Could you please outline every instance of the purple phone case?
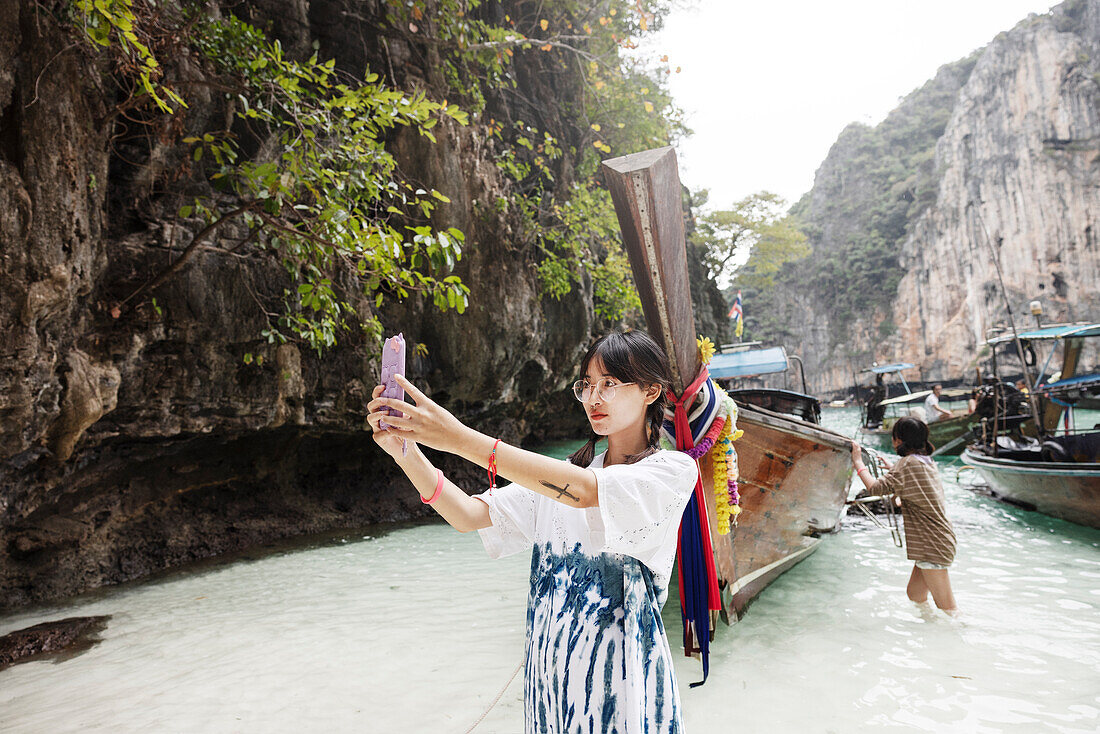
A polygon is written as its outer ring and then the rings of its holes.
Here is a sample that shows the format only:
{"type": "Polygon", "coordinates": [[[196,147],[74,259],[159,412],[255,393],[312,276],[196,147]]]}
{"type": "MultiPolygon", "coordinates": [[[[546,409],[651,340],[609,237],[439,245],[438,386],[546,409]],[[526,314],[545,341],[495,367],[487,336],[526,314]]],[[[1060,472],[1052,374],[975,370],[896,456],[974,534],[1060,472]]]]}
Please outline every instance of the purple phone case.
{"type": "MultiPolygon", "coordinates": [[[[405,375],[405,341],[401,332],[399,334],[386,340],[384,344],[382,353],[381,382],[384,388],[381,397],[399,400],[404,400],[404,390],[395,379],[396,375],[405,375]]],[[[389,409],[385,409],[389,415],[400,415],[400,411],[389,409]]],[[[384,422],[380,422],[380,428],[389,428],[384,422]]]]}

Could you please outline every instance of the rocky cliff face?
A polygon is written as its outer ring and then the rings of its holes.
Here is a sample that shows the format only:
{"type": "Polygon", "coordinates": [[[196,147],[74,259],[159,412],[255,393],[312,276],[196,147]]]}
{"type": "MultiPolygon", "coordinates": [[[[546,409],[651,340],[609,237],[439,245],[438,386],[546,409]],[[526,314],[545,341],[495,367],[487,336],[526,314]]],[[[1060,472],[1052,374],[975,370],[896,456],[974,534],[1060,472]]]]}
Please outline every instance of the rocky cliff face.
{"type": "Polygon", "coordinates": [[[1018,325],[1033,325],[1026,303],[1036,299],[1044,303],[1045,321],[1100,319],[1100,298],[1095,291],[1100,265],[1094,218],[1100,202],[1100,1],[1065,2],[1045,15],[1031,17],[996,38],[973,58],[944,67],[933,81],[907,98],[877,129],[854,126],[843,133],[817,173],[813,190],[796,206],[815,251],[808,260],[788,266],[782,286],[765,298],[775,311],[771,331],[805,359],[813,391],[844,392],[852,382],[853,372],[871,362],[910,361],[921,366],[921,380],[969,379],[989,328],[1007,321],[990,247],[995,248],[1018,325]],[[877,285],[839,296],[820,285],[859,282],[862,277],[877,285]],[[865,165],[869,153],[896,165],[892,171],[865,165]]]}
{"type": "MultiPolygon", "coordinates": [[[[0,0],[0,608],[51,598],[289,535],[425,515],[423,507],[365,431],[365,404],[379,369],[375,346],[352,334],[323,358],[290,343],[277,347],[259,338],[263,305],[277,304],[287,281],[283,268],[257,249],[202,251],[148,303],[115,319],[109,307],[172,261],[191,234],[157,205],[155,190],[174,180],[180,149],[132,146],[111,116],[110,75],[28,2],[0,0]],[[265,357],[245,364],[245,352],[265,357]]],[[[564,389],[598,324],[593,313],[590,281],[559,300],[541,298],[529,247],[523,247],[510,214],[490,206],[509,194],[482,129],[441,126],[438,144],[430,146],[411,135],[391,141],[408,176],[452,197],[441,217],[467,234],[467,249],[456,271],[472,291],[466,314],[441,314],[414,302],[391,306],[381,316],[386,329],[428,346],[427,356],[412,359],[408,371],[430,394],[471,424],[513,442],[530,443],[578,432],[584,421],[564,389]]],[[[387,68],[399,84],[430,84],[436,67],[396,39],[383,44],[367,12],[382,12],[369,3],[350,15],[342,2],[255,3],[251,7],[291,49],[309,49],[312,40],[353,69],[387,68]]],[[[550,83],[536,63],[515,62],[526,104],[537,108],[544,128],[569,141],[559,122],[571,91],[550,83]]],[[[472,489],[481,486],[483,472],[442,459],[445,472],[472,489]]],[[[198,97],[187,112],[192,118],[220,114],[213,97],[198,97]]],[[[573,180],[567,159],[557,173],[564,188],[573,180]]],[[[494,108],[498,120],[532,112],[494,108]]]]}
{"type": "Polygon", "coordinates": [[[943,171],[936,205],[921,216],[901,251],[900,266],[905,275],[899,285],[895,320],[899,330],[892,354],[921,364],[932,378],[956,376],[972,368],[988,327],[1007,322],[992,252],[1000,264],[1008,297],[1021,325],[1033,324],[1025,304],[1034,299],[1041,300],[1047,321],[1070,321],[1100,318],[1100,247],[1097,243],[1097,214],[1100,210],[1100,12],[1100,2],[1063,5],[1052,17],[1035,18],[998,38],[983,53],[957,101],[952,119],[936,148],[937,166],[943,171]]]}

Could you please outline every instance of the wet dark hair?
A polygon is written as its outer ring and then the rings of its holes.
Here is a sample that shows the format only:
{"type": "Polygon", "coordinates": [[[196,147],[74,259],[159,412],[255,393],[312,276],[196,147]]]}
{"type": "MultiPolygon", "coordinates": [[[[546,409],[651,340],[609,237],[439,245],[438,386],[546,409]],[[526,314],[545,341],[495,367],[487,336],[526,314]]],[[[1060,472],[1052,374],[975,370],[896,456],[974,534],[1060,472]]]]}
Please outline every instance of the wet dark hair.
{"type": "MultiPolygon", "coordinates": [[[[671,384],[671,371],[667,355],[658,343],[644,331],[612,332],[600,338],[588,349],[580,365],[581,378],[585,376],[591,363],[597,359],[601,361],[608,375],[623,383],[636,383],[643,389],[653,385],[659,385],[661,390],[659,397],[646,408],[646,416],[648,445],[646,449],[625,458],[625,464],[635,463],[659,450],[660,430],[667,402],[666,393],[671,384]]],[[[569,461],[579,466],[586,467],[594,460],[596,443],[603,437],[593,432],[588,442],[569,457],[569,461]]]]}
{"type": "Polygon", "coordinates": [[[898,455],[903,457],[912,454],[930,455],[935,450],[933,445],[929,442],[929,430],[926,423],[916,418],[907,416],[898,419],[892,429],[892,437],[898,439],[902,444],[896,448],[898,455]]]}

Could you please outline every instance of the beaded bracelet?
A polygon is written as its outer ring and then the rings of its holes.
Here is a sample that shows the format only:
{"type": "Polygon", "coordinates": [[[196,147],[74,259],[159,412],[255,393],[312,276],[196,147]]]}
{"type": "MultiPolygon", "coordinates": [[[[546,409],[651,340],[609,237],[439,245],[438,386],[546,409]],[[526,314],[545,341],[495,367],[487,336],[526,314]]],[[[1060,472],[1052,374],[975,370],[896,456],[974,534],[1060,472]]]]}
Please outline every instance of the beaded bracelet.
{"type": "Polygon", "coordinates": [[[487,470],[489,481],[489,492],[491,497],[492,490],[496,488],[495,480],[497,475],[496,456],[497,445],[500,443],[500,439],[496,439],[492,449],[487,470]]]}

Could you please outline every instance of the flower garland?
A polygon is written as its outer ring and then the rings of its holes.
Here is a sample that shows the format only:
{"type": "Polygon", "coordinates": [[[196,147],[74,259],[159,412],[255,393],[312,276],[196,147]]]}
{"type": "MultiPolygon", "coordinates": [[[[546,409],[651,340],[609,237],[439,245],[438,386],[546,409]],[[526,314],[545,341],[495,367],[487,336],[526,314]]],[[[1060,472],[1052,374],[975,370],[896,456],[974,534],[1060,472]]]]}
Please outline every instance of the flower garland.
{"type": "Polygon", "coordinates": [[[726,422],[726,417],[721,410],[715,418],[709,430],[700,443],[693,448],[686,451],[687,455],[694,459],[699,459],[714,447],[726,422]]]}
{"type": "Polygon", "coordinates": [[[726,396],[727,419],[722,423],[712,455],[713,485],[718,533],[724,535],[730,533],[731,519],[736,526],[737,516],[741,513],[740,500],[737,483],[738,473],[736,453],[731,443],[741,436],[743,432],[734,428],[736,419],[736,406],[732,399],[726,396]]]}
{"type": "Polygon", "coordinates": [[[728,440],[728,433],[727,428],[724,424],[717,448],[712,457],[713,476],[717,526],[717,530],[720,535],[727,535],[730,531],[730,520],[733,513],[730,505],[728,491],[728,475],[727,458],[724,448],[728,440]]]}

